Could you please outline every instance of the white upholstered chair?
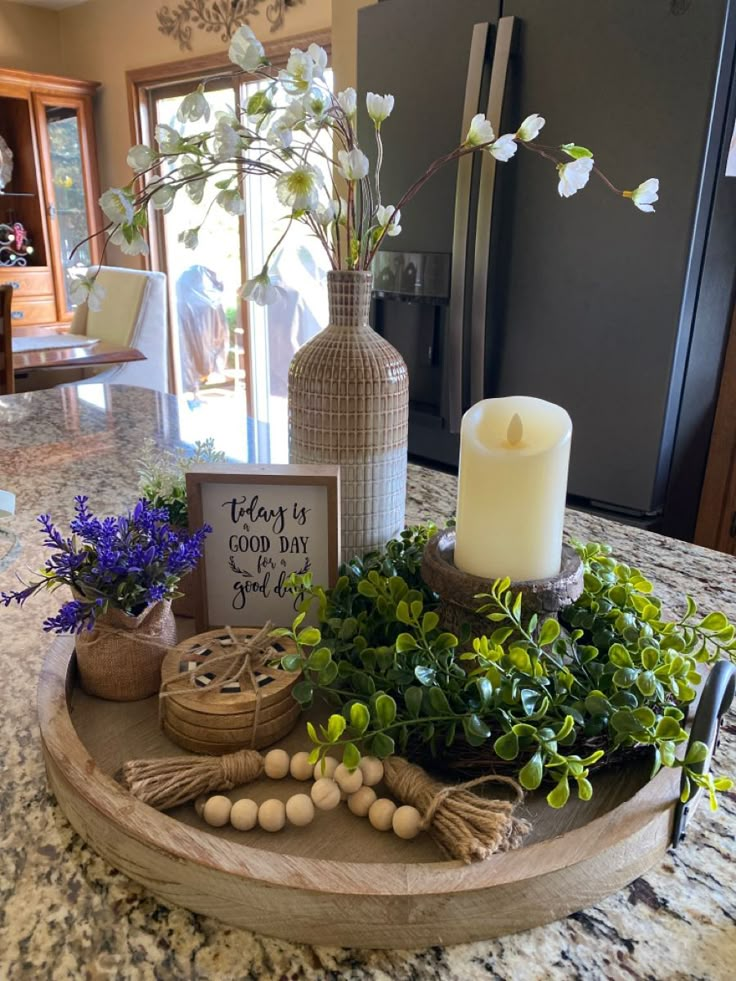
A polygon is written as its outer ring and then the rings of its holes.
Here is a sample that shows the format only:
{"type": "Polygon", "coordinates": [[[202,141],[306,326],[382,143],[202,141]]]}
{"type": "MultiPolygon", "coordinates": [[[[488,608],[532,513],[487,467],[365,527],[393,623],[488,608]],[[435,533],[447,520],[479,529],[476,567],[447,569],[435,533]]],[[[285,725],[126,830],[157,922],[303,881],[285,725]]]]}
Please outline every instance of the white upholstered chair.
{"type": "Polygon", "coordinates": [[[97,280],[106,292],[99,311],[90,311],[86,303],[77,307],[69,332],[84,335],[136,348],[145,356],[146,360],[95,369],[86,369],[80,383],[98,383],[125,384],[153,389],[164,392],[168,391],[169,361],[166,276],[160,272],[141,271],[115,267],[101,267],[97,280]]]}

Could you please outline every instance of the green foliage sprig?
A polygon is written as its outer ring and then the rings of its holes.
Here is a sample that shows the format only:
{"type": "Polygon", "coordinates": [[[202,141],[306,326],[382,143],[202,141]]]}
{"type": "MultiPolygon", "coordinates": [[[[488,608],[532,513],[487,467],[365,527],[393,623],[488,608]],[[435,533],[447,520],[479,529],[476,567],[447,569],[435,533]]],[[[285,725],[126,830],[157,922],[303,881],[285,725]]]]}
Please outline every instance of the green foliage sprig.
{"type": "Polygon", "coordinates": [[[487,749],[487,761],[510,764],[523,787],[530,790],[552,783],[546,799],[553,808],[566,805],[572,786],[583,801],[591,798],[590,768],[638,747],[650,747],[653,775],[663,766],[684,768],[684,800],[696,786],[706,789],[715,808],[716,792],[733,786],[729,779],[706,772],[708,747],[696,742],[683,760],[676,747],[688,739],[682,720],[701,680],[698,666],[725,656],[736,658],[736,631],[721,612],[700,617],[690,596],[682,619],[667,622],[651,583],[636,569],[614,560],[607,545],[575,544],[584,564],[585,586],[581,598],[561,613],[560,623],[525,613],[520,594],[513,596],[508,579],[495,582],[490,593],[479,597],[479,612],[488,617],[488,634],[467,641],[443,630],[436,611],[437,599],[420,578],[421,554],[434,526],[411,528],[384,550],[346,567],[332,591],[313,584],[309,575],[293,578],[292,587],[304,594],[304,607],[291,628],[276,633],[293,638],[298,651],[281,659],[286,669],[302,668],[305,677],[293,694],[306,708],[317,692],[340,707],[325,726],[308,725],[314,763],[339,745],[347,767],[357,766],[362,753],[384,757],[394,752],[450,757],[459,751],[487,749]],[[307,607],[316,603],[320,627],[301,627],[307,607]]]}
{"type": "Polygon", "coordinates": [[[200,464],[220,463],[225,461],[225,454],[215,449],[215,442],[212,437],[202,441],[196,441],[191,455],[184,450],[173,451],[160,449],[151,439],[144,441],[141,457],[138,462],[139,470],[138,492],[156,508],[166,508],[171,524],[185,529],[188,525],[188,507],[186,491],[186,473],[200,464]]]}

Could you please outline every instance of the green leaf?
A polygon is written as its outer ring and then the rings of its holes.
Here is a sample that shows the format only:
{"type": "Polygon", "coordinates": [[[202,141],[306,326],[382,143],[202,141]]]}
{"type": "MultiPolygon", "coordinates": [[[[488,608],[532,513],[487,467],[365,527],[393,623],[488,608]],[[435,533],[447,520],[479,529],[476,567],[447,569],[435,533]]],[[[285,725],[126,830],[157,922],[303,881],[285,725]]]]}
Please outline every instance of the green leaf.
{"type": "Polygon", "coordinates": [[[354,702],[350,708],[350,725],[354,728],[361,734],[365,732],[368,727],[370,720],[370,714],[367,706],[360,702],[354,702]]]}
{"type": "Polygon", "coordinates": [[[493,697],[493,686],[490,680],[484,676],[476,678],[476,683],[482,708],[486,708],[491,704],[493,697]]]}
{"type": "Polygon", "coordinates": [[[352,743],[347,743],[344,747],[342,761],[346,768],[351,771],[356,769],[359,764],[362,756],[356,746],[352,743]]]}
{"type": "Polygon", "coordinates": [[[371,753],[381,759],[383,759],[393,754],[395,747],[394,740],[385,733],[378,733],[371,739],[371,753]]]}
{"type": "Polygon", "coordinates": [[[416,649],[418,645],[415,638],[411,634],[404,632],[399,634],[395,641],[395,645],[397,653],[404,653],[416,649]]]}
{"type": "Polygon", "coordinates": [[[327,729],[327,737],[328,741],[333,743],[339,740],[343,733],[346,727],[346,721],[343,715],[339,714],[332,714],[329,719],[327,729]]]}
{"type": "Polygon", "coordinates": [[[424,614],[422,621],[422,629],[425,634],[427,634],[435,630],[439,623],[439,617],[437,613],[431,611],[424,614]]]}
{"type": "Polygon", "coordinates": [[[655,725],[656,719],[655,713],[649,708],[645,706],[643,706],[635,709],[632,713],[638,722],[644,727],[648,729],[655,725]]]}
{"type": "Polygon", "coordinates": [[[280,663],[282,668],[289,672],[295,672],[301,670],[302,664],[302,658],[300,654],[296,653],[293,653],[282,656],[280,663]]]}
{"type": "Polygon", "coordinates": [[[338,666],[334,661],[330,661],[330,663],[322,670],[318,673],[318,686],[329,687],[336,678],[338,674],[338,666]]]}
{"type": "Polygon", "coordinates": [[[613,675],[613,683],[620,688],[628,688],[632,686],[638,677],[638,671],[634,668],[619,668],[613,675]]]}
{"type": "Polygon", "coordinates": [[[540,696],[538,692],[532,689],[522,689],[520,693],[520,700],[524,713],[528,716],[533,714],[536,708],[540,696]]]}
{"type": "Polygon", "coordinates": [[[645,671],[640,673],[636,679],[636,686],[642,695],[646,697],[650,697],[655,694],[656,686],[656,680],[652,671],[645,671]]]}
{"type": "Polygon", "coordinates": [[[315,645],[320,643],[321,637],[321,631],[315,627],[308,627],[298,633],[296,638],[298,643],[302,646],[314,647],[315,645]]]}
{"type": "Polygon", "coordinates": [[[307,681],[301,681],[296,684],[292,691],[292,696],[303,708],[311,704],[313,694],[312,684],[307,681]]]}
{"type": "Polygon", "coordinates": [[[499,758],[508,761],[515,759],[519,751],[519,742],[516,733],[511,731],[496,739],[493,746],[494,751],[499,758]]]}
{"type": "Polygon", "coordinates": [[[521,784],[525,789],[531,791],[536,789],[540,786],[543,776],[544,771],[541,754],[537,751],[519,772],[518,777],[521,784]]]}
{"type": "Polygon", "coordinates": [[[709,756],[709,751],[707,745],[701,741],[696,740],[688,749],[685,759],[685,763],[689,765],[697,764],[706,762],[709,756]]]}
{"type": "Polygon", "coordinates": [[[332,658],[330,650],[326,647],[314,649],[307,659],[306,664],[310,670],[320,671],[327,667],[332,658]]]}
{"type": "Polygon", "coordinates": [[[653,671],[657,665],[659,658],[658,652],[655,648],[649,647],[642,651],[641,658],[643,668],[648,671],[653,671]]]}
{"type": "Polygon", "coordinates": [[[377,590],[372,584],[365,580],[359,580],[357,587],[357,591],[363,596],[367,598],[376,598],[378,594],[377,590]]]}
{"type": "Polygon", "coordinates": [[[412,718],[416,718],[420,715],[422,700],[422,690],[415,686],[410,686],[404,690],[404,698],[405,704],[409,713],[412,718]]]}
{"type": "Polygon", "coordinates": [[[564,775],[558,782],[553,790],[548,793],[546,799],[548,804],[555,809],[559,809],[565,806],[569,798],[569,787],[567,775],[564,775]]]}
{"type": "Polygon", "coordinates": [[[568,143],[560,146],[560,149],[573,159],[579,159],[585,157],[592,157],[593,155],[592,151],[584,147],[576,145],[572,143],[568,143]]]}
{"type": "Polygon", "coordinates": [[[670,717],[663,717],[658,724],[655,733],[656,738],[660,740],[665,739],[676,739],[680,734],[682,730],[678,721],[670,717]]]}
{"type": "Polygon", "coordinates": [[[308,762],[313,765],[317,763],[319,759],[321,750],[319,746],[315,746],[310,752],[308,758],[308,762]]]}
{"type": "Polygon", "coordinates": [[[574,727],[574,720],[571,715],[567,715],[559,729],[557,731],[557,736],[558,740],[563,740],[571,733],[574,727]]]}
{"type": "Polygon", "coordinates": [[[712,612],[704,617],[699,624],[701,628],[708,631],[718,631],[722,630],[728,626],[728,621],[725,615],[720,612],[712,612]]]}
{"type": "Polygon", "coordinates": [[[313,723],[308,721],[306,725],[307,730],[310,740],[317,745],[320,741],[314,726],[313,723]]]}
{"type": "Polygon", "coordinates": [[[611,712],[611,707],[608,700],[602,692],[598,690],[594,690],[585,698],[585,710],[594,716],[607,715],[611,712]]]}
{"type": "Polygon", "coordinates": [[[430,686],[434,684],[435,674],[435,669],[422,665],[417,665],[414,672],[416,678],[423,686],[430,686]]]}
{"type": "Polygon", "coordinates": [[[439,686],[434,686],[428,689],[428,700],[433,713],[440,714],[450,713],[450,706],[443,690],[439,686]]]}
{"type": "Polygon", "coordinates": [[[538,642],[539,646],[547,646],[557,640],[560,634],[560,626],[557,620],[549,618],[543,624],[539,634],[538,642]]]}
{"type": "Polygon", "coordinates": [[[577,778],[578,796],[581,800],[587,801],[591,799],[593,794],[593,789],[592,785],[588,779],[582,776],[577,778]]]}
{"type": "Polygon", "coordinates": [[[618,643],[613,643],[609,650],[609,660],[616,666],[620,668],[633,667],[634,663],[629,653],[624,646],[618,643]]]}
{"type": "Polygon", "coordinates": [[[379,725],[383,728],[389,727],[396,717],[396,703],[392,696],[385,693],[380,693],[377,697],[375,703],[375,714],[379,725]]]}

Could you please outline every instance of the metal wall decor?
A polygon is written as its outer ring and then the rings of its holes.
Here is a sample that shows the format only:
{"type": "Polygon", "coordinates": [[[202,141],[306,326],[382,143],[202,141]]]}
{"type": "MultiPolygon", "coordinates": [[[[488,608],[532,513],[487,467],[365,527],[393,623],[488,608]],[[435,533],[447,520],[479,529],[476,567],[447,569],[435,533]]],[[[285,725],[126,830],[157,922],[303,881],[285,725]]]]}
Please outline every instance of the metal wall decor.
{"type": "Polygon", "coordinates": [[[259,14],[264,3],[266,16],[273,32],[283,25],[286,10],[299,4],[303,4],[306,0],[182,0],[174,6],[165,5],[156,12],[160,32],[175,39],[179,44],[181,50],[192,50],[192,36],[194,28],[210,33],[219,31],[222,42],[228,42],[239,27],[244,24],[250,24],[252,16],[259,14]]]}
{"type": "Polygon", "coordinates": [[[18,222],[11,223],[0,223],[0,266],[15,266],[24,267],[28,265],[30,257],[34,252],[28,233],[22,223],[18,222]]]}

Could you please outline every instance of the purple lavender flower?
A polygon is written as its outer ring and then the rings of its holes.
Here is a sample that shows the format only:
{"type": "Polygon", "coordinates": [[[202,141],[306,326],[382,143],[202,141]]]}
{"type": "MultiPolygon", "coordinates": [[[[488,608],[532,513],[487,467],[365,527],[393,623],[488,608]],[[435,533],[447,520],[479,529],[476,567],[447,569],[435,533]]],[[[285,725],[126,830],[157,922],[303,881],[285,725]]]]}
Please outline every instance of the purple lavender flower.
{"type": "Polygon", "coordinates": [[[195,567],[202,554],[205,537],[212,529],[206,525],[191,535],[169,524],[167,509],[154,507],[144,499],[139,500],[131,512],[122,516],[99,519],[88,508],[88,497],[81,495],[75,498],[75,516],[69,524],[73,537],[65,538],[54,526],[49,515],[42,515],[37,519],[44,535],[44,545],[55,552],[44,563],[43,578],[15,592],[0,594],[5,607],[16,601],[20,606],[37,591],[64,583],[74,590],[75,598],[62,606],[57,615],[44,620],[44,630],[59,633],[77,633],[86,628],[92,629],[96,618],[112,607],[137,616],[153,603],[174,596],[179,579],[195,567]]]}

